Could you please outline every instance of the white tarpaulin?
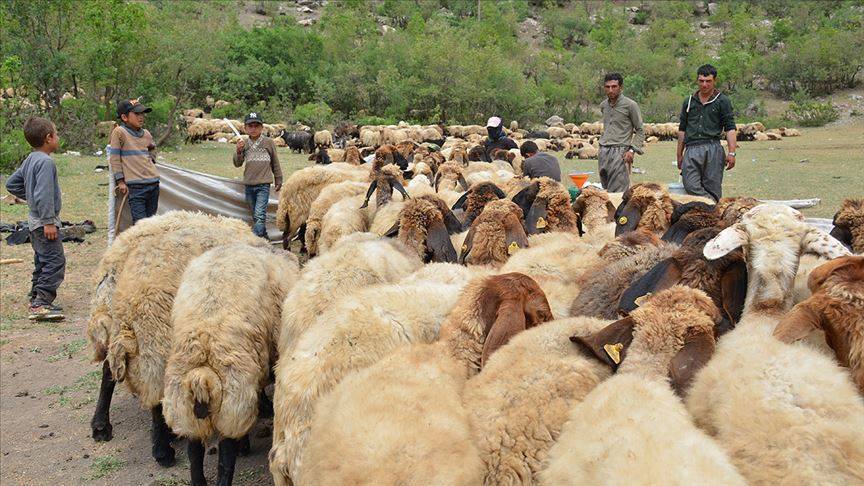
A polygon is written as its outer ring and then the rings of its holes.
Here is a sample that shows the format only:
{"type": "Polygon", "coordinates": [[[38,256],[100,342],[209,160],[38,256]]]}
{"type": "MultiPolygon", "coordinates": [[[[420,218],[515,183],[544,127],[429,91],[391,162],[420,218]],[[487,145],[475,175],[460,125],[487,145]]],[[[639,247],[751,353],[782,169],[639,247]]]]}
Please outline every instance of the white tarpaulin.
{"type": "MultiPolygon", "coordinates": [[[[199,211],[210,214],[219,215],[240,219],[250,224],[250,232],[252,222],[251,211],[245,200],[245,186],[241,181],[206,174],[167,164],[157,163],[156,166],[160,176],[160,187],[158,215],[173,210],[199,211]]],[[[131,226],[131,214],[129,210],[128,200],[122,201],[129,196],[114,197],[114,178],[109,174],[109,185],[108,244],[110,245],[115,235],[131,226]],[[116,207],[122,203],[122,213],[118,221],[116,214],[116,207]]],[[[281,241],[282,237],[275,224],[278,196],[271,187],[266,223],[268,236],[271,241],[281,241]]]]}

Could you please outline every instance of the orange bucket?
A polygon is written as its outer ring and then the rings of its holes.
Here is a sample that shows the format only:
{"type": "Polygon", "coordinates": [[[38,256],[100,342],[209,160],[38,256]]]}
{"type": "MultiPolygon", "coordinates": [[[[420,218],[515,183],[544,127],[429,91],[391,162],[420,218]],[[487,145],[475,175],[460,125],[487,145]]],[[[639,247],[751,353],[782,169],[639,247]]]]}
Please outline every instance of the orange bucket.
{"type": "Polygon", "coordinates": [[[581,189],[587,181],[589,177],[589,173],[570,173],[569,176],[573,183],[577,188],[581,189]]]}

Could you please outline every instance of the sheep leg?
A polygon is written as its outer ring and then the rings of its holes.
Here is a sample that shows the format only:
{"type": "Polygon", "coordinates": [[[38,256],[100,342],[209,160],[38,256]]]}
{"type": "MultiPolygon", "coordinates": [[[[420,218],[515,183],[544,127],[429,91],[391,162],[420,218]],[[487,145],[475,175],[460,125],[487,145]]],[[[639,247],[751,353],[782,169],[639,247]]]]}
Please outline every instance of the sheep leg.
{"type": "Polygon", "coordinates": [[[91,421],[92,436],[94,440],[98,442],[109,441],[113,438],[113,427],[110,422],[109,412],[115,386],[116,383],[113,378],[107,360],[105,360],[103,364],[102,378],[100,388],[99,395],[94,415],[91,421]]]}
{"type": "Polygon", "coordinates": [[[307,250],[305,242],[306,226],[305,222],[301,224],[298,230],[298,235],[297,237],[301,243],[300,254],[304,254],[308,253],[308,248],[307,250]]]}
{"type": "Polygon", "coordinates": [[[274,415],[274,410],[272,401],[268,398],[266,393],[263,389],[259,392],[258,411],[258,418],[272,418],[274,415]]]}
{"type": "Polygon", "coordinates": [[[207,482],[205,477],[203,468],[204,462],[205,448],[203,442],[190,437],[188,442],[187,453],[190,463],[191,485],[194,486],[206,486],[207,482]]]}
{"type": "Polygon", "coordinates": [[[219,448],[217,486],[231,486],[233,478],[238,448],[238,439],[224,438],[219,443],[218,450],[219,448]]]}
{"type": "Polygon", "coordinates": [[[242,457],[245,457],[249,455],[251,451],[251,446],[249,436],[249,434],[247,433],[239,439],[237,439],[237,454],[242,457]]]}
{"type": "Polygon", "coordinates": [[[161,403],[151,409],[152,417],[152,428],[151,432],[152,454],[157,463],[164,467],[172,467],[175,463],[175,452],[171,446],[171,442],[173,435],[164,418],[161,403]]]}
{"type": "Polygon", "coordinates": [[[291,239],[288,230],[284,230],[282,236],[282,242],[283,250],[287,250],[286,251],[290,250],[290,241],[291,239]]]}

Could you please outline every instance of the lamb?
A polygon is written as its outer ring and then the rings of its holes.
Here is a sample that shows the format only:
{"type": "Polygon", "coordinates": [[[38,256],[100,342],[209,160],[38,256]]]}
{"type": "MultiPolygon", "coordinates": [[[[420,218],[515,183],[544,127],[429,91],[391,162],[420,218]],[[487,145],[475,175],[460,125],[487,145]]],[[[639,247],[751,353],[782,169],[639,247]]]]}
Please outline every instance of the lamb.
{"type": "Polygon", "coordinates": [[[319,405],[298,483],[321,480],[323,484],[359,481],[387,482],[396,477],[407,483],[428,484],[437,477],[446,483],[479,482],[483,468],[471,440],[470,427],[460,399],[466,378],[482,358],[474,353],[484,346],[484,355],[516,333],[551,317],[541,291],[531,279],[519,274],[507,274],[476,280],[467,287],[447,321],[442,326],[439,342],[432,344],[414,344],[362,371],[347,377],[319,405]],[[379,411],[382,407],[390,410],[398,426],[384,440],[368,432],[381,429],[379,411]],[[430,455],[447,459],[447,467],[439,467],[444,463],[433,459],[430,466],[430,455]],[[406,451],[421,450],[423,454],[401,453],[394,456],[389,451],[406,451]],[[375,387],[376,394],[367,394],[370,387],[375,387]],[[387,464],[382,469],[372,464],[387,464]],[[436,417],[431,425],[429,417],[436,417]]]}
{"type": "MultiPolygon", "coordinates": [[[[321,233],[322,219],[332,206],[338,202],[364,194],[367,186],[361,182],[346,181],[344,182],[331,184],[323,188],[311,205],[306,222],[305,241],[305,246],[310,257],[315,256],[318,252],[318,241],[321,233]]],[[[352,203],[351,207],[355,207],[352,203]]]]}
{"type": "Polygon", "coordinates": [[[322,130],[314,133],[313,139],[316,147],[320,148],[322,147],[327,148],[332,146],[332,137],[331,133],[327,130],[322,130]]]}
{"type": "Polygon", "coordinates": [[[170,445],[170,431],[165,424],[161,404],[165,362],[170,351],[171,339],[170,311],[183,270],[190,260],[214,247],[236,242],[265,247],[266,242],[252,234],[245,223],[234,219],[187,213],[168,213],[149,220],[147,231],[129,233],[118,238],[119,246],[128,251],[121,273],[114,274],[115,288],[108,304],[110,315],[95,315],[88,329],[88,338],[94,346],[97,358],[104,355],[105,361],[99,398],[91,424],[94,439],[98,441],[111,440],[113,428],[109,420],[109,410],[115,382],[125,382],[132,393],[137,396],[142,407],[151,410],[153,425],[153,456],[159,464],[167,467],[174,464],[174,451],[170,445]],[[161,223],[177,229],[160,233],[151,230],[161,223]]]}
{"type": "Polygon", "coordinates": [[[674,286],[648,298],[644,306],[634,311],[629,318],[616,322],[598,333],[600,338],[575,336],[574,341],[618,369],[616,374],[596,387],[579,403],[574,406],[557,442],[550,449],[547,465],[540,475],[544,485],[572,485],[629,482],[633,477],[646,484],[694,484],[743,485],[747,484],[718,445],[695,426],[683,404],[672,389],[679,389],[691,374],[688,367],[706,362],[714,349],[714,322],[719,316],[718,310],[703,292],[682,286],[674,286]],[[633,336],[621,337],[628,326],[633,336]],[[668,386],[667,375],[673,380],[673,387],[668,386]],[[616,330],[611,336],[606,329],[616,330]]]}
{"type": "Polygon", "coordinates": [[[578,219],[570,204],[569,194],[561,184],[547,177],[542,177],[535,180],[511,199],[521,208],[525,218],[525,229],[527,234],[534,234],[540,232],[550,232],[559,231],[578,232],[578,219]]]}
{"type": "Polygon", "coordinates": [[[285,422],[281,423],[283,440],[277,453],[275,440],[271,468],[278,484],[289,473],[295,480],[304,467],[304,451],[312,421],[316,414],[317,401],[339,383],[345,376],[374,364],[395,349],[410,343],[428,343],[437,339],[440,324],[455,305],[464,281],[455,283],[436,283],[429,280],[420,279],[412,283],[385,284],[368,287],[340,301],[318,317],[316,324],[300,337],[292,353],[286,356],[285,365],[280,368],[280,380],[287,385],[281,391],[285,422]]]}
{"type": "Polygon", "coordinates": [[[483,485],[512,484],[532,484],[541,470],[548,451],[557,438],[568,417],[568,411],[597,385],[611,375],[609,367],[587,356],[570,343],[568,338],[573,335],[588,335],[605,327],[610,322],[586,316],[552,321],[521,332],[494,353],[480,372],[469,380],[464,390],[463,403],[469,414],[474,439],[485,465],[483,485]]]}
{"type": "Polygon", "coordinates": [[[654,183],[638,183],[633,185],[624,192],[621,203],[618,207],[615,214],[616,226],[615,235],[617,236],[625,232],[634,230],[638,228],[644,228],[659,234],[664,233],[669,228],[673,209],[673,202],[667,191],[659,185],[654,183]]]}
{"type": "MultiPolygon", "coordinates": [[[[283,248],[287,249],[291,238],[298,230],[302,230],[308,216],[311,205],[326,185],[334,183],[348,181],[363,181],[367,179],[368,171],[343,163],[335,163],[330,165],[308,167],[295,172],[284,181],[282,189],[279,193],[279,201],[276,220],[278,229],[283,232],[283,248]]],[[[300,239],[305,241],[305,237],[300,239]]]]}
{"type": "Polygon", "coordinates": [[[749,278],[744,314],[736,327],[720,339],[714,357],[697,373],[685,403],[696,423],[723,446],[744,478],[750,483],[843,484],[860,483],[864,478],[864,439],[859,432],[864,429],[864,402],[846,371],[839,368],[832,359],[807,346],[783,343],[771,336],[777,323],[791,306],[791,286],[801,251],[812,251],[831,259],[850,253],[824,231],[808,226],[799,212],[786,206],[764,204],[749,210],[739,223],[725,229],[705,246],[704,253],[708,259],[717,258],[741,246],[746,251],[749,278]]]}
{"type": "Polygon", "coordinates": [[[368,233],[359,233],[342,238],[328,253],[310,260],[306,265],[299,280],[286,297],[284,303],[278,350],[281,357],[276,366],[276,385],[274,393],[274,422],[273,445],[270,454],[271,469],[278,485],[281,477],[287,482],[289,467],[292,460],[286,442],[286,430],[289,414],[293,413],[286,404],[288,390],[297,385],[286,379],[286,375],[292,364],[289,357],[300,336],[315,323],[318,316],[331,307],[341,297],[349,295],[359,288],[378,283],[393,282],[418,269],[423,264],[412,252],[400,243],[378,237],[368,233]]]}
{"type": "Polygon", "coordinates": [[[499,266],[505,263],[509,257],[521,248],[528,248],[528,241],[522,223],[522,210],[513,202],[505,199],[487,203],[480,215],[474,220],[461,248],[458,262],[465,264],[499,266]]]}
{"type": "Polygon", "coordinates": [[[837,360],[841,365],[850,369],[852,378],[862,395],[864,395],[864,364],[861,359],[864,354],[864,256],[849,256],[835,259],[818,267],[810,273],[808,282],[812,295],[806,300],[796,305],[775,328],[773,335],[783,342],[790,343],[805,338],[812,330],[825,330],[826,340],[835,353],[837,360]]]}
{"type": "Polygon", "coordinates": [[[297,258],[283,251],[237,244],[214,248],[193,260],[184,273],[172,308],[173,346],[166,364],[163,409],[166,422],[178,435],[189,439],[188,451],[192,484],[206,484],[203,468],[205,442],[215,434],[219,434],[219,484],[231,484],[238,447],[248,446],[248,433],[258,415],[259,395],[269,380],[271,365],[276,359],[276,342],[283,298],[300,273],[297,258]]]}
{"type": "Polygon", "coordinates": [[[864,199],[857,199],[847,198],[843,203],[839,211],[835,214],[833,222],[834,226],[830,234],[840,241],[848,248],[857,254],[864,254],[864,199]]]}

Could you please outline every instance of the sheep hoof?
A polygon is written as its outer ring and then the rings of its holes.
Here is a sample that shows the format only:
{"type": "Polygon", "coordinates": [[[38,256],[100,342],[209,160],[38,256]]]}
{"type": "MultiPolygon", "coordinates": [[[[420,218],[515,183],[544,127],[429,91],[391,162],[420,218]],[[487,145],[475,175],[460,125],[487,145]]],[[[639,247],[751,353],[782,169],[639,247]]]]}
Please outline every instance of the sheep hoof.
{"type": "Polygon", "coordinates": [[[174,466],[176,462],[175,453],[172,447],[168,446],[163,448],[158,448],[154,445],[153,452],[153,456],[157,463],[161,466],[166,468],[174,466]]]}
{"type": "Polygon", "coordinates": [[[92,438],[97,442],[107,442],[112,440],[113,436],[113,426],[109,423],[101,424],[97,424],[93,423],[95,424],[91,424],[92,430],[92,438]]]}

